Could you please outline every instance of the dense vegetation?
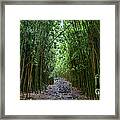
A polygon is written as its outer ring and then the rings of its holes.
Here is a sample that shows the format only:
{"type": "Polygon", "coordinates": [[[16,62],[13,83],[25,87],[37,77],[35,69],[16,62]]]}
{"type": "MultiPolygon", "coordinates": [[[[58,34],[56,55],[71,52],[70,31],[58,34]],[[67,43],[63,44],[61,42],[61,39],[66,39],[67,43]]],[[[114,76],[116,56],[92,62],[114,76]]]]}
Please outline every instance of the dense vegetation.
{"type": "Polygon", "coordinates": [[[95,91],[96,88],[100,88],[99,80],[100,70],[100,21],[98,20],[54,20],[56,21],[50,20],[22,20],[20,23],[20,88],[21,92],[29,93],[31,91],[35,91],[35,92],[44,90],[49,84],[53,84],[53,78],[56,77],[60,77],[64,78],[72,83],[72,86],[76,87],[78,90],[81,89],[85,95],[86,94],[91,99],[97,99],[98,96],[96,96],[95,91]]]}

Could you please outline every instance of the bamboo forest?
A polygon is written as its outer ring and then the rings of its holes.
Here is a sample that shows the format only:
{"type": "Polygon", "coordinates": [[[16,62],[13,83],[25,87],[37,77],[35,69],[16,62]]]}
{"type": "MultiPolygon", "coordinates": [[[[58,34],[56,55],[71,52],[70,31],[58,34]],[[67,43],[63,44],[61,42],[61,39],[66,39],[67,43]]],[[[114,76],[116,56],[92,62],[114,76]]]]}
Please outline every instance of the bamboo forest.
{"type": "Polygon", "coordinates": [[[21,20],[20,23],[20,100],[100,100],[100,20],[21,20]]]}

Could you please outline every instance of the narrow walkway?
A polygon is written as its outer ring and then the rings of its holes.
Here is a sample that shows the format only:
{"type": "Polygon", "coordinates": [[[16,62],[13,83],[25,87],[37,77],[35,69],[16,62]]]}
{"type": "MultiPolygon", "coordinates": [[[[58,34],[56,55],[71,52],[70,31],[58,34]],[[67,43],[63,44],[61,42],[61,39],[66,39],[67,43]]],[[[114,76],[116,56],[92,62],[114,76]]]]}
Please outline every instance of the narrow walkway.
{"type": "MultiPolygon", "coordinates": [[[[72,85],[68,80],[67,82],[64,78],[60,78],[61,77],[57,78],[54,78],[54,84],[52,85],[48,85],[46,90],[45,91],[41,91],[41,93],[34,94],[36,93],[32,92],[34,93],[29,93],[29,99],[35,100],[39,100],[43,99],[45,100],[49,99],[50,100],[75,100],[73,99],[80,100],[80,99],[83,100],[88,99],[85,95],[81,94],[83,93],[79,91],[81,90],[77,90],[74,86],[73,88],[72,85]]],[[[23,97],[23,95],[21,95],[21,99],[25,99],[25,95],[26,97],[25,93],[23,97]]]]}

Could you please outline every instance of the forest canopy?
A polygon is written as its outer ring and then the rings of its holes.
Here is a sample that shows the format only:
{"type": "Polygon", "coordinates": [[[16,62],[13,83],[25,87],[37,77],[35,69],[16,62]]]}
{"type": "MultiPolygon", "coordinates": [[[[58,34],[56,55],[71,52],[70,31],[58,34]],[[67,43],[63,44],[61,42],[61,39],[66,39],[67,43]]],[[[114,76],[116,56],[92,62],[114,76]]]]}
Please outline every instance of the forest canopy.
{"type": "Polygon", "coordinates": [[[54,81],[54,78],[60,77],[63,78],[71,83],[73,87],[75,87],[80,90],[90,99],[99,99],[99,96],[95,92],[96,89],[100,89],[100,83],[99,79],[100,73],[100,21],[98,20],[21,20],[20,23],[20,93],[27,93],[26,98],[29,97],[28,92],[40,92],[46,89],[48,85],[52,85],[54,81]]]}

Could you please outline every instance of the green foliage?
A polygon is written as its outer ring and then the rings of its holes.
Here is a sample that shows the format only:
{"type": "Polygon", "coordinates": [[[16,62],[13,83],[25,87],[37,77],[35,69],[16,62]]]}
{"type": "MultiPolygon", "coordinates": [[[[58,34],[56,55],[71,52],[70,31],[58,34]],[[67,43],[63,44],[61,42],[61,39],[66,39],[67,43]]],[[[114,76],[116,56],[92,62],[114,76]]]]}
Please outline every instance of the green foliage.
{"type": "Polygon", "coordinates": [[[21,91],[25,92],[34,91],[40,91],[44,89],[48,84],[51,84],[51,78],[58,77],[63,77],[70,81],[71,81],[72,85],[78,88],[79,89],[80,88],[92,99],[94,99],[95,95],[95,75],[99,75],[100,73],[100,21],[98,20],[54,20],[56,21],[50,20],[22,20],[20,23],[20,67],[21,91]]]}

